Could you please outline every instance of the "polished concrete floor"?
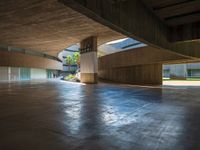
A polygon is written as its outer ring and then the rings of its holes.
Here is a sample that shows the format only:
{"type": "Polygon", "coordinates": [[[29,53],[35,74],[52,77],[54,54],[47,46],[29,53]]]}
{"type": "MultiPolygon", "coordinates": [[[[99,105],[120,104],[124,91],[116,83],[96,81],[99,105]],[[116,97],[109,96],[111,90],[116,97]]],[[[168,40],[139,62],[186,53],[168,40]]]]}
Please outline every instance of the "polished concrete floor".
{"type": "Polygon", "coordinates": [[[132,86],[108,84],[88,85],[75,84],[57,81],[35,81],[33,82],[11,83],[0,83],[0,150],[79,150],[172,150],[200,150],[200,87],[136,87],[132,86]]]}

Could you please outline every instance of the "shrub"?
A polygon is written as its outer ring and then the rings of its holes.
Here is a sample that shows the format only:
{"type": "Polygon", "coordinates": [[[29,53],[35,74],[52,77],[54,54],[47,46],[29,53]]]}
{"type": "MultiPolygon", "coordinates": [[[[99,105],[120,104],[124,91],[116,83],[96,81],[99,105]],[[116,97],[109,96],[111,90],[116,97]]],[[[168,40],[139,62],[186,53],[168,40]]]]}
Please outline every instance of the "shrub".
{"type": "Polygon", "coordinates": [[[70,74],[64,78],[66,79],[64,80],[71,80],[75,78],[75,75],[71,74],[70,74]]]}

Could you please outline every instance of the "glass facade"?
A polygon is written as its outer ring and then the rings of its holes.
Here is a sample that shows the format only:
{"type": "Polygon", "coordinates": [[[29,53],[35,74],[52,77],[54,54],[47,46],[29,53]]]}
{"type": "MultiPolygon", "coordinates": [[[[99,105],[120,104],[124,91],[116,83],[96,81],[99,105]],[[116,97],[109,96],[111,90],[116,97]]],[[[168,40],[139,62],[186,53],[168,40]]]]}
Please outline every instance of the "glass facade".
{"type": "Polygon", "coordinates": [[[31,72],[30,68],[20,68],[20,80],[30,80],[31,78],[31,72]]]}

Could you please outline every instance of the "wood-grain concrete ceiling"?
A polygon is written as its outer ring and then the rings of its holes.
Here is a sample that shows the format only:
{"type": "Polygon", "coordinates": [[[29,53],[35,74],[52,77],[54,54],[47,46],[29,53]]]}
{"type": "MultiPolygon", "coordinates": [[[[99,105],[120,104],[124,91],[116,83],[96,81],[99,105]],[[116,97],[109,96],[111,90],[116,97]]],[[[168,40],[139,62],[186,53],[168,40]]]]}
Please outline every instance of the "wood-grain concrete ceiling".
{"type": "Polygon", "coordinates": [[[170,26],[174,26],[187,24],[191,23],[198,22],[200,21],[200,0],[143,0],[146,5],[162,20],[168,25],[170,26]]]}
{"type": "Polygon", "coordinates": [[[0,0],[0,34],[1,32],[0,40],[0,44],[4,44],[10,46],[23,48],[32,50],[36,50],[42,52],[52,55],[57,56],[58,52],[67,47],[75,43],[79,42],[83,39],[89,36],[98,36],[98,44],[125,37],[124,36],[113,30],[96,22],[77,12],[67,7],[60,3],[56,0],[0,0]]]}

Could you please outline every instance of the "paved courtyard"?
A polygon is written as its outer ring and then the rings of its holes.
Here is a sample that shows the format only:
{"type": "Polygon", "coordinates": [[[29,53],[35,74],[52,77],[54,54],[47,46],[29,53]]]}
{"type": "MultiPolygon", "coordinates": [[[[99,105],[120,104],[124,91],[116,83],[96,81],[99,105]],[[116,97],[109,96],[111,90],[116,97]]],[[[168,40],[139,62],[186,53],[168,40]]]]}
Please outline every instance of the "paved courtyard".
{"type": "Polygon", "coordinates": [[[168,81],[163,81],[163,85],[176,86],[191,86],[189,87],[193,86],[197,86],[200,87],[200,81],[194,81],[180,80],[176,80],[172,81],[174,80],[170,80],[168,81]]]}
{"type": "Polygon", "coordinates": [[[109,84],[101,83],[97,85],[89,85],[79,84],[57,81],[33,81],[29,82],[9,83],[0,83],[0,149],[3,150],[80,150],[172,150],[196,150],[200,149],[200,87],[175,87],[171,86],[157,87],[145,87],[109,84]]]}

